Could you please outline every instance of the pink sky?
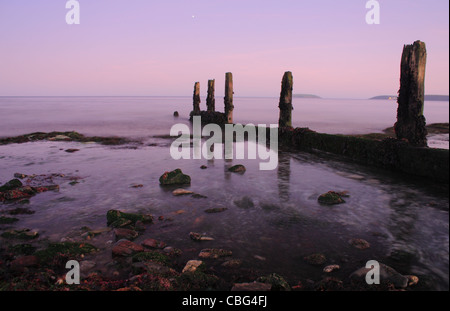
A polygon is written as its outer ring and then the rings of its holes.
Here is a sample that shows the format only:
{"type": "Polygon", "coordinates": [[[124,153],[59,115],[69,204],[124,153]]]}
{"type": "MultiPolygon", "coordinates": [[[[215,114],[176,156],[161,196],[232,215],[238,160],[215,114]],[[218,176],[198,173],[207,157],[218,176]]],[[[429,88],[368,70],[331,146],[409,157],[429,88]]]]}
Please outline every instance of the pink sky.
{"type": "Polygon", "coordinates": [[[323,97],[362,98],[386,94],[396,94],[399,84],[399,65],[403,45],[419,40],[427,43],[428,57],[426,79],[426,94],[449,94],[449,6],[446,0],[380,0],[381,12],[381,25],[368,25],[365,21],[365,0],[319,1],[281,0],[277,1],[233,0],[154,1],[144,0],[79,0],[81,7],[81,25],[67,25],[65,21],[65,0],[0,0],[0,96],[144,95],[192,96],[194,81],[201,81],[202,95],[206,92],[207,79],[216,78],[216,97],[222,97],[225,72],[233,72],[235,96],[278,96],[283,71],[292,71],[294,76],[294,92],[316,94],[323,97]]]}

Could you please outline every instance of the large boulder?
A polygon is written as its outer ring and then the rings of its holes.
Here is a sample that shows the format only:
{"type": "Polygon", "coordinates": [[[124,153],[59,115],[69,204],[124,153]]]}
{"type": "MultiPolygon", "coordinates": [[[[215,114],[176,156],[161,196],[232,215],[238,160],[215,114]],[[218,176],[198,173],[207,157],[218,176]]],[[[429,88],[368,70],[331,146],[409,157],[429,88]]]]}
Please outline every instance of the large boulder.
{"type": "Polygon", "coordinates": [[[191,183],[191,179],[189,175],[183,174],[184,173],[180,169],[176,169],[173,171],[169,172],[165,172],[159,179],[160,184],[163,185],[176,185],[189,184],[191,183]]]}

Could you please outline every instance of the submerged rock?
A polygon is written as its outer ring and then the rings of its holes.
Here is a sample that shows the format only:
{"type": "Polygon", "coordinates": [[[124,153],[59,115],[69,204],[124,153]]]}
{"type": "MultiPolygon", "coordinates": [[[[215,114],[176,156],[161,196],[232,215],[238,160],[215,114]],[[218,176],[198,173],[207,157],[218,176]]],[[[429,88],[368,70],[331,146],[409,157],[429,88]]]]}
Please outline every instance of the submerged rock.
{"type": "Polygon", "coordinates": [[[195,241],[210,241],[214,240],[214,238],[203,236],[202,234],[193,232],[189,232],[191,233],[189,234],[191,239],[195,241]]]}
{"type": "Polygon", "coordinates": [[[145,215],[132,213],[127,213],[116,210],[109,210],[107,213],[107,225],[116,228],[132,227],[136,225],[139,221],[145,224],[153,222],[153,216],[148,214],[145,215]]]}
{"type": "Polygon", "coordinates": [[[113,246],[112,251],[113,256],[125,257],[132,256],[135,254],[145,251],[143,247],[128,240],[123,239],[121,240],[120,240],[113,246]]]}
{"type": "Polygon", "coordinates": [[[231,290],[232,291],[271,291],[272,287],[272,285],[267,283],[255,282],[251,283],[238,283],[234,284],[231,290]]]}
{"type": "Polygon", "coordinates": [[[228,171],[231,172],[239,173],[243,173],[247,170],[246,169],[244,165],[237,164],[239,165],[235,165],[229,168],[228,171]]]}
{"type": "Polygon", "coordinates": [[[218,213],[223,212],[229,209],[227,208],[209,208],[211,209],[207,209],[203,212],[210,213],[218,213]]]}
{"type": "Polygon", "coordinates": [[[143,247],[148,248],[162,249],[166,247],[166,243],[164,243],[164,242],[149,238],[149,239],[144,240],[141,244],[143,247]]]}
{"type": "Polygon", "coordinates": [[[275,273],[274,273],[267,276],[260,277],[255,281],[257,282],[266,283],[271,285],[271,290],[274,291],[291,291],[291,287],[290,286],[283,277],[275,273]]]}
{"type": "Polygon", "coordinates": [[[5,224],[11,224],[15,222],[19,221],[19,219],[10,217],[6,217],[2,216],[0,218],[0,225],[5,224]]]}
{"type": "Polygon", "coordinates": [[[334,191],[330,191],[326,193],[321,195],[320,195],[318,199],[319,203],[329,205],[333,205],[338,204],[345,203],[345,202],[342,198],[341,194],[334,191]]]}
{"type": "Polygon", "coordinates": [[[185,184],[189,184],[191,183],[191,179],[189,175],[186,175],[182,173],[181,169],[176,169],[173,171],[169,172],[165,172],[159,179],[160,184],[163,185],[170,185],[185,184]]]}
{"type": "Polygon", "coordinates": [[[179,188],[181,189],[177,189],[172,192],[172,193],[174,196],[178,196],[190,194],[193,194],[194,192],[187,190],[183,189],[179,188]]]}
{"type": "Polygon", "coordinates": [[[353,247],[363,250],[369,248],[370,248],[370,243],[363,239],[352,239],[348,241],[353,247]]]}
{"type": "Polygon", "coordinates": [[[234,203],[237,206],[241,208],[247,209],[248,208],[253,208],[255,206],[253,200],[247,196],[244,196],[243,198],[239,200],[235,200],[234,203]]]}
{"type": "Polygon", "coordinates": [[[317,254],[314,254],[304,257],[305,262],[312,265],[322,265],[326,262],[326,258],[325,255],[319,253],[315,253],[317,254]]]}
{"type": "Polygon", "coordinates": [[[232,251],[221,249],[204,249],[199,253],[199,257],[201,258],[216,259],[223,257],[233,256],[232,255],[232,251]]]}
{"type": "Polygon", "coordinates": [[[135,231],[131,229],[121,228],[117,228],[113,230],[116,238],[116,240],[126,239],[129,240],[133,240],[138,237],[138,232],[135,231]]]}
{"type": "MultiPolygon", "coordinates": [[[[410,281],[408,277],[401,274],[392,268],[384,264],[379,263],[380,267],[380,282],[389,282],[393,284],[397,288],[406,288],[410,281]]],[[[368,272],[372,270],[368,268],[364,267],[357,270],[350,275],[350,279],[357,280],[365,283],[365,279],[368,272]]]]}
{"type": "Polygon", "coordinates": [[[336,270],[339,270],[340,268],[340,266],[338,265],[330,265],[326,266],[323,270],[323,272],[328,273],[330,273],[336,270]]]}

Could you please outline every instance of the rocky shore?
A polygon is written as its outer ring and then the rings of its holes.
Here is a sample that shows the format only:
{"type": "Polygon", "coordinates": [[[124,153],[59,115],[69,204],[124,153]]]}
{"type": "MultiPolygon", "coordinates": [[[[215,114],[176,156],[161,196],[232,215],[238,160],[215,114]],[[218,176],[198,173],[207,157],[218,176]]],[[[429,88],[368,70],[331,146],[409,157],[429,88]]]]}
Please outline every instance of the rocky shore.
{"type": "MultiPolygon", "coordinates": [[[[14,178],[0,187],[0,199],[3,203],[0,210],[0,290],[105,291],[184,291],[211,290],[274,291],[378,290],[408,290],[427,289],[427,282],[419,282],[418,276],[404,275],[389,266],[381,264],[381,284],[375,286],[365,283],[365,276],[368,271],[364,266],[354,266],[351,273],[345,278],[335,276],[343,267],[332,262],[322,253],[316,253],[303,257],[303,262],[322,271],[322,277],[318,279],[305,278],[287,282],[286,277],[275,273],[259,275],[257,269],[252,269],[248,259],[236,258],[231,249],[215,247],[215,239],[202,233],[191,232],[182,239],[199,243],[201,251],[195,256],[186,260],[182,250],[172,246],[168,241],[140,237],[157,222],[171,221],[167,215],[154,215],[124,212],[120,210],[109,210],[105,216],[105,226],[98,228],[83,227],[58,241],[42,240],[39,232],[20,227],[21,215],[33,215],[34,211],[24,207],[27,200],[46,191],[59,191],[58,182],[78,182],[80,177],[61,174],[31,175],[16,173],[14,178]],[[81,285],[68,285],[65,280],[66,264],[70,260],[76,260],[80,263],[81,275],[81,285]]],[[[194,195],[205,196],[188,191],[183,193],[183,185],[191,183],[191,177],[176,169],[170,172],[164,172],[159,179],[161,187],[178,187],[172,195],[189,195],[196,199],[194,195]]],[[[349,197],[349,193],[330,191],[318,197],[318,202],[325,205],[345,204],[344,198],[349,197]]],[[[370,243],[362,239],[354,238],[347,243],[362,252],[370,247],[370,243]]],[[[237,165],[230,170],[244,175],[246,168],[242,165],[237,165]]],[[[237,206],[250,206],[254,202],[249,198],[244,202],[236,202],[237,206]]],[[[204,211],[209,214],[227,212],[225,208],[204,211]]],[[[255,256],[254,261],[266,260],[255,256]]]]}

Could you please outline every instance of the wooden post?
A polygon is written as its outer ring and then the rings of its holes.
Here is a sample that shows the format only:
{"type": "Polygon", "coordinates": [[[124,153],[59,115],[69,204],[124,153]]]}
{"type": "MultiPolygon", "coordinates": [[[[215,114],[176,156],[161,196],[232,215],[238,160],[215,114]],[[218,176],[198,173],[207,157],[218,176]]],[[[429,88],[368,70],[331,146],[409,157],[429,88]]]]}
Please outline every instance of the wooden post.
{"type": "Polygon", "coordinates": [[[233,93],[234,95],[233,88],[233,80],[232,73],[228,72],[227,74],[226,72],[225,93],[224,101],[225,107],[225,116],[228,124],[232,124],[233,122],[233,108],[234,110],[233,101],[233,93]]]}
{"type": "Polygon", "coordinates": [[[212,80],[208,80],[208,90],[206,103],[207,105],[207,111],[210,112],[215,112],[215,81],[214,79],[212,80]]]}
{"type": "Polygon", "coordinates": [[[288,71],[289,72],[285,72],[282,81],[282,86],[280,96],[279,107],[280,111],[279,120],[279,128],[288,127],[292,127],[292,112],[293,108],[292,103],[293,79],[292,73],[288,71]]]}
{"type": "Polygon", "coordinates": [[[200,115],[200,101],[201,103],[200,94],[200,84],[199,82],[195,82],[194,88],[193,101],[193,115],[200,115]]]}
{"type": "Polygon", "coordinates": [[[427,55],[425,42],[417,41],[410,45],[404,45],[401,61],[401,65],[400,88],[398,92],[398,100],[397,121],[394,126],[396,135],[398,139],[406,139],[412,145],[422,147],[427,147],[427,137],[426,120],[423,114],[424,104],[424,85],[426,62],[427,55]]]}

